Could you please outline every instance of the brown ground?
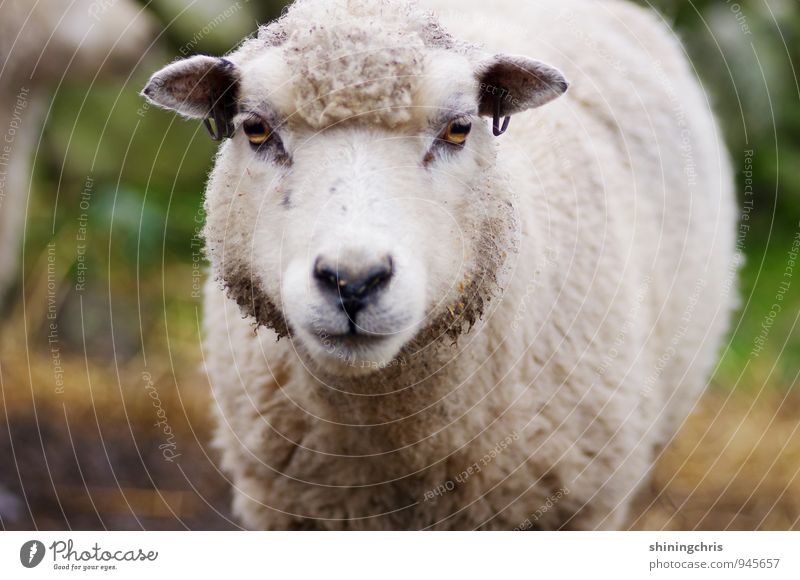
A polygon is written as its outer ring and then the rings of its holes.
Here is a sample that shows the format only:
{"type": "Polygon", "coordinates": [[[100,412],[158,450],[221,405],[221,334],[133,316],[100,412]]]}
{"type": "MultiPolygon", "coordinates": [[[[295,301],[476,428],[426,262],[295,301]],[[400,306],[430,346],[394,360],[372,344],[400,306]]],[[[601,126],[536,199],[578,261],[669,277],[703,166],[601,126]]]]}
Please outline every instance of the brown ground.
{"type": "Polygon", "coordinates": [[[120,372],[120,385],[115,374],[92,369],[90,388],[83,359],[68,359],[64,366],[68,390],[57,395],[49,358],[39,356],[31,363],[32,390],[26,363],[0,357],[0,522],[5,529],[224,529],[236,527],[228,511],[229,485],[216,469],[208,443],[211,425],[203,386],[192,385],[196,392],[184,393],[175,388],[170,376],[152,376],[161,406],[175,435],[173,441],[180,456],[171,462],[165,460],[159,447],[169,442],[161,428],[154,426],[159,419],[140,373],[120,372]]]}
{"type": "MultiPolygon", "coordinates": [[[[229,488],[225,478],[216,470],[213,451],[208,446],[210,427],[206,384],[198,374],[176,380],[168,373],[153,375],[153,383],[173,431],[180,458],[172,463],[165,461],[158,446],[165,443],[164,435],[155,425],[157,414],[139,371],[121,369],[119,375],[72,356],[62,361],[67,385],[64,394],[57,394],[48,353],[27,353],[6,342],[0,350],[0,476],[0,529],[235,529],[228,510],[229,488]]],[[[718,389],[709,392],[674,443],[664,452],[656,468],[651,493],[644,494],[631,524],[632,529],[767,530],[800,529],[800,394],[730,395],[718,389]]]]}

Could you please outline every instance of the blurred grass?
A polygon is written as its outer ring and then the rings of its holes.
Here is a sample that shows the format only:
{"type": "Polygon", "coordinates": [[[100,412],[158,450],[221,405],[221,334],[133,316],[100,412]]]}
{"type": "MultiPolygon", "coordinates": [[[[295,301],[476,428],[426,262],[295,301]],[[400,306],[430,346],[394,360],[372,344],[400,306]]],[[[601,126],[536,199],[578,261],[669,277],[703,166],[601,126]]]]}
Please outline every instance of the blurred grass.
{"type": "Polygon", "coordinates": [[[744,240],[743,249],[747,260],[741,278],[742,312],[716,376],[716,384],[752,391],[766,386],[783,390],[796,386],[796,373],[800,363],[800,333],[796,327],[800,301],[797,280],[782,304],[784,310],[776,319],[763,350],[758,357],[750,355],[762,324],[776,300],[776,294],[789,264],[787,258],[793,239],[800,231],[800,82],[797,77],[800,60],[800,3],[790,0],[721,2],[717,0],[693,0],[689,2],[670,0],[638,0],[642,4],[658,8],[666,21],[674,26],[711,98],[726,137],[739,184],[740,202],[745,202],[745,151],[753,151],[753,172],[754,206],[748,223],[751,227],[744,240]]]}
{"type": "Polygon", "coordinates": [[[705,396],[671,445],[667,447],[655,467],[650,490],[641,497],[631,522],[631,529],[653,530],[800,530],[800,392],[782,394],[772,390],[759,394],[711,390],[705,396]]]}

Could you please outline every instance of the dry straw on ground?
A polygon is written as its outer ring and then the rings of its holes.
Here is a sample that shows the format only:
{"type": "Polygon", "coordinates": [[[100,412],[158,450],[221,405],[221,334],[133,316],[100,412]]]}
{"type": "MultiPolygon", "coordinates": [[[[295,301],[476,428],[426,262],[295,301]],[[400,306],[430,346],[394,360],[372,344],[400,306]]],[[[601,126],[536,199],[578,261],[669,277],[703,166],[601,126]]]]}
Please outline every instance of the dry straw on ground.
{"type": "MultiPolygon", "coordinates": [[[[139,370],[102,368],[97,362],[86,364],[81,356],[67,356],[62,360],[67,384],[64,394],[56,394],[49,354],[31,352],[5,339],[0,350],[0,424],[0,523],[4,529],[224,529],[236,527],[228,514],[229,486],[217,469],[208,442],[211,427],[207,384],[199,373],[174,378],[169,372],[151,374],[174,434],[181,458],[167,462],[158,446],[164,444],[164,433],[153,425],[158,419],[139,370]]],[[[780,393],[775,389],[758,396],[712,388],[657,464],[652,485],[640,498],[630,525],[632,529],[765,530],[800,530],[800,395],[780,393]]]]}

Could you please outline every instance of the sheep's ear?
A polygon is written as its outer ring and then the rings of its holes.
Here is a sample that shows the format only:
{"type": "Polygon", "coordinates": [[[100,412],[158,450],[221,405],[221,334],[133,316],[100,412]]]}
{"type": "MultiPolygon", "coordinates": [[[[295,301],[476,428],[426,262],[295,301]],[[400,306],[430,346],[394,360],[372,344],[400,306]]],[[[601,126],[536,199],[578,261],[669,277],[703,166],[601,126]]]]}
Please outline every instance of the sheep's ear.
{"type": "Polygon", "coordinates": [[[216,128],[208,127],[214,138],[229,137],[232,129],[232,120],[236,113],[239,81],[239,71],[233,63],[225,59],[199,55],[178,61],[165,67],[153,75],[141,93],[147,100],[160,107],[174,111],[191,118],[204,118],[208,124],[208,119],[214,119],[216,128]]]}
{"type": "Polygon", "coordinates": [[[480,99],[479,110],[482,115],[507,117],[525,110],[541,106],[567,92],[569,84],[564,76],[559,70],[544,63],[527,57],[507,54],[498,54],[481,63],[478,67],[477,74],[480,85],[480,99]]]}

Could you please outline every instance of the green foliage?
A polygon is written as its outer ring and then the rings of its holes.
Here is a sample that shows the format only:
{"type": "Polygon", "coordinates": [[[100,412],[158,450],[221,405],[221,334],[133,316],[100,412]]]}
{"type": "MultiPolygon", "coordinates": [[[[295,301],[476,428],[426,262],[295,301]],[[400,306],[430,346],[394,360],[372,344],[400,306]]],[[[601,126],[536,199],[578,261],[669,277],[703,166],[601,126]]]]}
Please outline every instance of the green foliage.
{"type": "Polygon", "coordinates": [[[744,151],[753,151],[753,208],[743,246],[747,259],[741,282],[744,309],[717,378],[722,383],[734,385],[742,369],[746,374],[739,385],[773,383],[788,387],[795,383],[800,350],[800,334],[795,330],[796,317],[800,309],[800,280],[786,277],[792,240],[800,231],[800,64],[800,5],[794,0],[656,0],[652,2],[641,0],[642,4],[655,6],[677,30],[721,120],[739,181],[742,203],[745,189],[744,151]],[[792,285],[781,312],[770,329],[764,351],[754,355],[754,342],[761,334],[765,318],[771,311],[780,284],[788,280],[792,285]]]}

